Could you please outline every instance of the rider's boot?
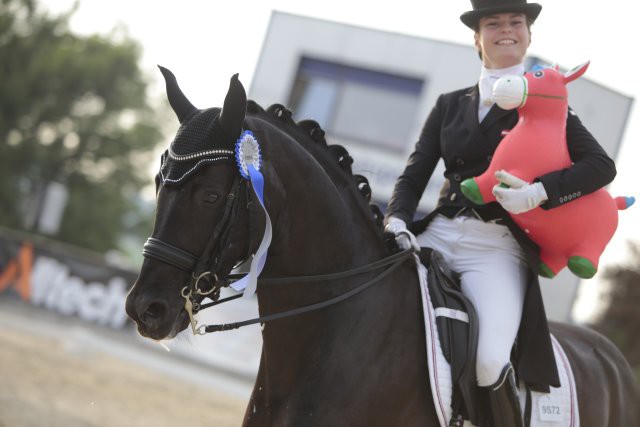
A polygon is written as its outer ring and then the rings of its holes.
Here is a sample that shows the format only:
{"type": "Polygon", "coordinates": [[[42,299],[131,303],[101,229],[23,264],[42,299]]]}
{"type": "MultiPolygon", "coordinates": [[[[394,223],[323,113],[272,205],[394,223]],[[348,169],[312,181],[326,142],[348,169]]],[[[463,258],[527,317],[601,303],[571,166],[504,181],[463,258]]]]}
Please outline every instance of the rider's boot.
{"type": "Polygon", "coordinates": [[[494,427],[524,427],[519,397],[515,381],[514,367],[509,363],[503,369],[498,380],[494,385],[487,387],[494,427]]]}

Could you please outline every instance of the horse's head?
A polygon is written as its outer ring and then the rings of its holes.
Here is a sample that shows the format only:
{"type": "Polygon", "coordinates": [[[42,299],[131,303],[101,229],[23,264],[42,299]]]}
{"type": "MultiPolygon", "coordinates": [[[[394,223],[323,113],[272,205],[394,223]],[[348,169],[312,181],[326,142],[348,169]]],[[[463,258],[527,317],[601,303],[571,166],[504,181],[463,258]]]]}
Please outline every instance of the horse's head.
{"type": "Polygon", "coordinates": [[[549,111],[550,102],[554,103],[566,111],[568,93],[566,88],[567,84],[581,76],[589,66],[589,61],[563,74],[559,70],[557,66],[549,68],[538,68],[519,76],[510,75],[502,77],[494,84],[493,97],[498,106],[507,110],[517,108],[522,111],[532,111],[536,110],[549,111]]]}
{"type": "Polygon", "coordinates": [[[185,308],[186,296],[192,292],[192,301],[196,304],[204,298],[204,294],[211,291],[213,296],[224,284],[228,274],[236,264],[246,258],[252,246],[249,224],[259,228],[263,221],[250,213],[256,208],[246,180],[239,175],[234,153],[234,146],[242,131],[246,108],[246,93],[236,74],[232,79],[222,109],[216,108],[200,110],[193,106],[179,88],[174,76],[168,69],[160,68],[166,80],[169,101],[180,122],[180,127],[174,140],[163,155],[160,171],[156,177],[157,209],[153,233],[144,246],[145,259],[139,276],[127,299],[126,308],[128,315],[137,323],[139,332],[145,336],[156,339],[174,336],[189,325],[189,316],[185,308]]]}
{"type": "MultiPolygon", "coordinates": [[[[267,295],[258,288],[256,278],[264,265],[264,278],[300,276],[314,273],[342,271],[380,257],[387,251],[381,232],[381,212],[369,206],[370,193],[366,178],[351,173],[351,158],[343,147],[327,145],[323,130],[312,119],[295,123],[286,107],[276,104],[265,110],[252,101],[247,102],[245,92],[237,77],[233,77],[222,109],[197,109],[186,99],[169,70],[161,69],[165,77],[169,101],[181,124],[174,141],[163,155],[157,179],[157,211],[153,233],[144,246],[145,259],[139,276],[127,299],[126,312],[135,320],[142,335],[157,339],[174,336],[190,323],[198,334],[192,314],[197,312],[204,297],[217,300],[221,288],[229,284],[231,270],[243,260],[251,260],[250,274],[232,285],[237,290],[247,283],[247,294],[267,295]],[[266,248],[270,249],[267,263],[266,248]]],[[[259,298],[261,309],[277,301],[273,294],[282,292],[269,287],[268,297],[259,298]]],[[[308,290],[297,289],[284,293],[287,299],[308,299],[308,290]]]]}

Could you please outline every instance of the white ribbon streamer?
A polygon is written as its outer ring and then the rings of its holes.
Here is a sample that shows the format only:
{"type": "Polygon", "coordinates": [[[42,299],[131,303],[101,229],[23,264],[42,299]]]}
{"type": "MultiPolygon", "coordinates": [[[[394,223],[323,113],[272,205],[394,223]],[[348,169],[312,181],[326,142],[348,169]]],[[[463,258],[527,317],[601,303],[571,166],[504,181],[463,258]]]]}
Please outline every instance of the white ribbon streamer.
{"type": "MultiPolygon", "coordinates": [[[[243,298],[247,299],[252,297],[255,293],[257,286],[257,279],[261,272],[266,262],[267,253],[272,237],[272,227],[270,218],[261,198],[258,197],[261,206],[265,214],[266,222],[264,235],[258,249],[252,258],[248,275],[230,285],[234,290],[239,291],[244,289],[243,298]]],[[[255,185],[254,187],[254,192],[256,192],[255,185]]]]}

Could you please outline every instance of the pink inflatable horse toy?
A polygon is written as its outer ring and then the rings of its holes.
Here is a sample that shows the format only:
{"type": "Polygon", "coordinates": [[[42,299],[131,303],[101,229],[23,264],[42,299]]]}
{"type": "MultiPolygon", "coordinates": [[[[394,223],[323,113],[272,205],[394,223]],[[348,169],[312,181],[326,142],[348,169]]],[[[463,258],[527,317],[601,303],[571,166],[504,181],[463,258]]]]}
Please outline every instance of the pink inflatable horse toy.
{"type": "MultiPolygon", "coordinates": [[[[556,67],[529,72],[522,76],[506,76],[497,81],[494,87],[494,99],[502,109],[518,108],[519,116],[518,123],[501,141],[494,154],[489,168],[480,176],[462,181],[462,193],[476,204],[485,204],[496,200],[491,189],[499,183],[495,177],[495,172],[503,170],[530,183],[536,178],[547,173],[570,167],[572,163],[566,143],[566,123],[568,111],[568,93],[565,85],[583,75],[590,62],[586,62],[563,75],[556,67]]],[[[633,203],[633,198],[618,197],[614,200],[604,188],[585,196],[575,194],[566,198],[565,203],[575,197],[573,201],[549,210],[538,208],[519,214],[510,214],[513,219],[540,248],[541,274],[546,277],[553,277],[566,266],[576,275],[582,278],[590,278],[596,273],[600,256],[616,230],[618,221],[618,210],[624,209],[633,203]]]]}

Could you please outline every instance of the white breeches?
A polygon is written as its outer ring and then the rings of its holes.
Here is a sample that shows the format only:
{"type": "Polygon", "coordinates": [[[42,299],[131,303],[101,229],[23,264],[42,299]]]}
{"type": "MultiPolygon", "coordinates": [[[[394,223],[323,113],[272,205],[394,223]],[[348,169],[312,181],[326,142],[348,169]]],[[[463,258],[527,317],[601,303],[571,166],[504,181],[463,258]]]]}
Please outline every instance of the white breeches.
{"type": "Polygon", "coordinates": [[[416,238],[421,247],[430,247],[441,253],[451,269],[460,273],[462,291],[475,306],[479,320],[479,338],[476,364],[478,386],[491,386],[497,381],[502,370],[509,361],[511,352],[520,324],[526,285],[527,269],[525,262],[524,253],[506,226],[484,222],[475,218],[459,217],[451,219],[438,215],[424,232],[416,238]]]}

